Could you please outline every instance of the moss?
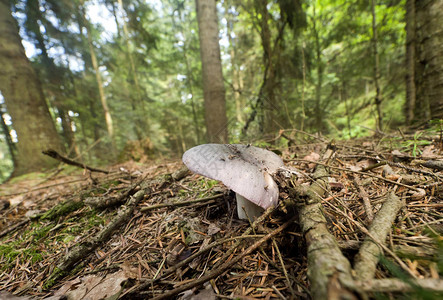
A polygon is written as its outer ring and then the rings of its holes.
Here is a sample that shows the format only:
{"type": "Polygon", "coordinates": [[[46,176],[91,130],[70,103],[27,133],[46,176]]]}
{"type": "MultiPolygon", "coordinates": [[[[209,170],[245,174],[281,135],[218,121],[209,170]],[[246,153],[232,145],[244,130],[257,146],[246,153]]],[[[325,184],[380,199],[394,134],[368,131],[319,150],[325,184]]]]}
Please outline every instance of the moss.
{"type": "Polygon", "coordinates": [[[42,287],[44,291],[45,290],[48,290],[58,282],[58,279],[68,274],[57,267],[55,267],[54,270],[50,276],[45,282],[42,287]]]}
{"type": "Polygon", "coordinates": [[[101,188],[105,189],[105,191],[111,187],[119,185],[121,182],[118,180],[113,180],[102,184],[101,187],[101,188]]]}
{"type": "Polygon", "coordinates": [[[39,241],[44,238],[45,238],[47,234],[55,225],[51,224],[50,224],[46,226],[41,226],[40,228],[36,228],[32,233],[33,240],[35,241],[39,241]]]}
{"type": "Polygon", "coordinates": [[[9,182],[11,184],[19,183],[19,182],[27,180],[34,180],[46,178],[48,175],[47,173],[37,172],[31,172],[33,173],[28,173],[23,175],[12,178],[11,179],[9,182]]]}
{"type": "Polygon", "coordinates": [[[80,201],[76,201],[68,200],[56,206],[52,209],[46,212],[41,218],[43,220],[55,220],[55,219],[68,214],[73,211],[77,210],[84,206],[84,203],[80,201]]]}
{"type": "Polygon", "coordinates": [[[3,271],[7,271],[15,267],[17,262],[17,258],[20,262],[25,262],[29,261],[33,264],[43,260],[43,255],[39,245],[31,245],[25,248],[21,247],[21,241],[15,241],[10,243],[0,245],[0,257],[3,257],[3,263],[1,269],[3,271]]]}

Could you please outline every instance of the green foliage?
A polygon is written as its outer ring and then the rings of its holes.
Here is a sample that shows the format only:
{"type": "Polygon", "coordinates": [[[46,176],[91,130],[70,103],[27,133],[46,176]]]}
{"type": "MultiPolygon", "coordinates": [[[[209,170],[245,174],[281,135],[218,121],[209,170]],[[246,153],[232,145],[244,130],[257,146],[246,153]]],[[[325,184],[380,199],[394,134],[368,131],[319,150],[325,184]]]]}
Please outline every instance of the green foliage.
{"type": "MultiPolygon", "coordinates": [[[[59,205],[38,220],[30,222],[32,223],[20,233],[15,236],[14,240],[0,241],[0,256],[1,262],[0,270],[8,272],[11,268],[15,268],[17,263],[24,264],[30,263],[34,264],[44,259],[57,253],[63,249],[78,236],[83,234],[93,228],[97,228],[105,224],[108,219],[113,217],[111,216],[117,212],[103,213],[98,214],[94,209],[82,209],[80,213],[70,214],[73,209],[66,209],[66,205],[59,205]],[[66,218],[63,223],[57,225],[52,222],[46,222],[45,220],[54,215],[66,218]]],[[[77,204],[77,211],[80,208],[77,204]]]]}
{"type": "MultiPolygon", "coordinates": [[[[162,0],[161,5],[137,0],[123,0],[123,9],[115,2],[106,0],[66,1],[44,0],[38,1],[18,0],[15,8],[16,16],[23,31],[23,38],[39,49],[31,59],[39,75],[59,131],[65,138],[67,148],[80,154],[82,162],[95,164],[106,163],[112,158],[112,142],[107,135],[103,110],[100,101],[85,28],[89,28],[114,126],[117,154],[131,141],[148,138],[155,149],[149,158],[161,152],[177,156],[193,145],[205,142],[205,130],[198,30],[194,0],[162,0]],[[105,24],[89,15],[95,9],[109,16],[105,24]],[[73,128],[74,137],[70,141],[65,126],[73,128]],[[82,17],[83,9],[87,13],[86,20],[82,17]]],[[[232,143],[259,140],[262,136],[264,122],[271,110],[277,128],[295,128],[310,131],[318,131],[342,138],[358,137],[373,134],[365,128],[375,127],[373,58],[371,53],[372,20],[369,2],[330,0],[269,1],[262,7],[259,1],[225,0],[218,5],[221,52],[225,81],[228,117],[228,127],[232,143]],[[271,62],[274,76],[272,89],[268,88],[270,77],[266,61],[271,62]],[[269,30],[270,49],[264,49],[263,30],[269,30]],[[274,94],[275,103],[270,103],[269,92],[274,94]],[[267,28],[261,20],[268,17],[267,28]]],[[[403,123],[404,84],[405,0],[378,3],[376,7],[381,73],[380,83],[382,87],[386,129],[396,128],[403,123]]],[[[0,163],[0,179],[6,177],[12,164],[9,158],[0,163]]],[[[0,153],[7,153],[2,139],[0,143],[0,153]]],[[[413,152],[416,141],[408,146],[413,152]]]]}
{"type": "Polygon", "coordinates": [[[1,135],[0,138],[0,183],[5,181],[9,176],[11,173],[13,169],[13,163],[7,148],[6,143],[2,137],[1,135]]]}
{"type": "MultiPolygon", "coordinates": [[[[406,294],[404,293],[399,293],[395,295],[395,299],[417,299],[430,300],[442,298],[443,294],[442,293],[429,291],[423,289],[415,284],[414,283],[409,276],[405,274],[403,270],[391,260],[386,257],[382,256],[381,255],[380,260],[381,265],[387,269],[394,277],[399,279],[404,282],[413,287],[413,291],[406,294]]],[[[381,300],[388,299],[392,298],[388,295],[384,294],[376,293],[375,298],[381,300]]]]}
{"type": "Polygon", "coordinates": [[[423,132],[416,132],[414,135],[413,140],[408,140],[404,142],[403,143],[404,148],[405,148],[412,153],[410,154],[414,157],[416,157],[422,153],[421,149],[420,151],[420,146],[423,146],[431,144],[431,141],[422,139],[420,139],[423,134],[423,132]]]}

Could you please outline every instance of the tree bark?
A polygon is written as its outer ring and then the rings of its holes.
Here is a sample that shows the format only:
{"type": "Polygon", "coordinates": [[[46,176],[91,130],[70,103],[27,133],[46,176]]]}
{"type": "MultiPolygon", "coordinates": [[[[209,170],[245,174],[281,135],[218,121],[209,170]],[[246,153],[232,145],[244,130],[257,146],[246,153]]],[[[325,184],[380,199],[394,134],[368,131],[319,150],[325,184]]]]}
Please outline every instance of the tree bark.
{"type": "Polygon", "coordinates": [[[382,130],[383,120],[382,110],[381,106],[382,100],[382,93],[379,80],[380,80],[379,54],[378,51],[378,37],[377,33],[376,14],[375,10],[376,6],[376,0],[372,0],[371,4],[372,22],[372,47],[374,63],[374,82],[376,91],[375,100],[374,98],[377,114],[377,126],[376,124],[378,130],[382,130]]]}
{"type": "MultiPolygon", "coordinates": [[[[263,82],[264,86],[263,90],[263,94],[258,97],[262,97],[261,102],[263,113],[262,123],[260,127],[265,135],[271,135],[280,129],[276,123],[280,109],[279,104],[276,100],[275,89],[277,85],[277,66],[279,61],[280,41],[281,36],[277,37],[273,48],[272,45],[272,36],[271,29],[269,26],[270,15],[267,7],[268,1],[258,0],[260,1],[256,1],[257,13],[261,16],[259,21],[261,42],[263,50],[263,63],[265,67],[265,72],[263,82]]],[[[280,29],[279,35],[284,27],[284,23],[280,29]]]]}
{"type": "Polygon", "coordinates": [[[44,156],[41,152],[47,148],[52,148],[58,151],[63,151],[63,146],[57,132],[42,91],[41,84],[25,53],[19,34],[19,30],[16,22],[12,16],[8,0],[0,0],[0,66],[0,90],[5,100],[8,112],[12,119],[13,127],[16,131],[18,140],[17,149],[17,165],[12,175],[18,175],[36,171],[40,171],[45,168],[54,166],[58,163],[50,158],[44,156]]]}
{"type": "Polygon", "coordinates": [[[225,92],[220,55],[219,35],[216,6],[215,0],[196,0],[196,6],[199,31],[200,49],[202,64],[203,85],[204,97],[205,119],[207,134],[208,142],[223,143],[228,143],[228,137],[225,92]]]}
{"type": "Polygon", "coordinates": [[[324,111],[322,107],[322,96],[321,98],[322,93],[323,79],[324,67],[322,61],[322,47],[318,30],[316,25],[317,21],[316,10],[315,11],[315,4],[313,7],[313,13],[312,26],[315,39],[315,47],[316,59],[317,69],[316,67],[317,75],[317,81],[315,87],[315,92],[316,90],[315,97],[315,125],[318,131],[322,132],[324,128],[323,123],[323,113],[324,111]]]}
{"type": "Polygon", "coordinates": [[[225,5],[225,14],[227,22],[227,34],[229,42],[229,51],[231,67],[231,81],[234,99],[235,100],[236,116],[237,122],[244,123],[243,110],[244,108],[240,98],[242,89],[240,79],[240,69],[237,63],[236,47],[233,36],[233,29],[235,22],[235,17],[230,11],[230,4],[226,0],[225,5]]]}
{"type": "Polygon", "coordinates": [[[416,102],[415,70],[415,58],[416,60],[415,49],[416,46],[415,41],[415,0],[407,0],[406,3],[406,118],[407,124],[411,124],[414,118],[414,113],[416,102]]]}
{"type": "Polygon", "coordinates": [[[75,142],[75,136],[72,127],[72,123],[65,104],[64,103],[64,95],[61,87],[63,84],[62,79],[63,77],[59,68],[55,64],[53,59],[48,55],[46,42],[41,29],[44,23],[44,18],[39,8],[39,2],[34,0],[27,0],[26,5],[26,10],[27,20],[25,24],[26,31],[33,36],[36,48],[41,51],[42,63],[45,74],[43,74],[47,81],[42,81],[44,93],[47,97],[49,103],[55,107],[61,120],[63,138],[67,144],[69,151],[75,150],[75,155],[79,155],[75,142]]]}
{"type": "Polygon", "coordinates": [[[426,122],[434,118],[443,118],[443,48],[442,44],[443,38],[443,0],[415,0],[416,26],[416,53],[415,70],[416,98],[417,99],[414,111],[414,120],[421,123],[426,122]]]}

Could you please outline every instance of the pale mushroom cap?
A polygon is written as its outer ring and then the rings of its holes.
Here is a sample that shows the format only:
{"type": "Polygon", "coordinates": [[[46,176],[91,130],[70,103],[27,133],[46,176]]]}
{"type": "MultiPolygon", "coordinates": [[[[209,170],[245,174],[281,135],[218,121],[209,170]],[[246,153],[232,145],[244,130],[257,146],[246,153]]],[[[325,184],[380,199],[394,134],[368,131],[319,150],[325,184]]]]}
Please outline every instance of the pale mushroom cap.
{"type": "Polygon", "coordinates": [[[270,175],[275,173],[279,167],[283,166],[283,162],[279,156],[272,152],[267,150],[251,146],[236,144],[203,144],[190,149],[183,154],[183,161],[188,168],[194,172],[216,180],[220,180],[228,187],[252,202],[266,209],[266,208],[277,205],[279,192],[278,187],[270,175]]]}

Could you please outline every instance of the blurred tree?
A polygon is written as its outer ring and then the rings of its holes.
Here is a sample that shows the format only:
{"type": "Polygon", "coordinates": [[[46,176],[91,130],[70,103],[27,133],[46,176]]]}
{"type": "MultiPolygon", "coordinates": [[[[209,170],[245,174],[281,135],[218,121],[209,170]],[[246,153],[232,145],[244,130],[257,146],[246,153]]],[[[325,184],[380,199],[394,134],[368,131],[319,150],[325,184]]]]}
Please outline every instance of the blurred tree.
{"type": "Polygon", "coordinates": [[[375,103],[377,114],[377,129],[382,131],[383,127],[383,116],[381,104],[382,104],[382,93],[380,85],[380,61],[378,49],[379,44],[378,39],[377,19],[376,8],[376,0],[372,0],[371,3],[372,27],[372,41],[371,39],[373,57],[374,63],[374,76],[373,74],[375,89],[375,103]]]}
{"type": "Polygon", "coordinates": [[[18,175],[39,170],[56,165],[57,161],[43,155],[40,151],[50,148],[59,151],[63,151],[63,145],[59,137],[45,101],[40,82],[25,53],[19,34],[18,25],[12,16],[8,0],[0,0],[0,63],[2,67],[0,71],[0,90],[5,100],[8,112],[12,119],[13,127],[16,131],[18,140],[17,147],[17,160],[13,175],[18,175]]]}
{"type": "Polygon", "coordinates": [[[36,47],[40,52],[42,72],[38,73],[44,86],[44,90],[46,97],[55,107],[61,121],[62,129],[62,133],[69,150],[69,152],[79,156],[78,148],[75,143],[75,139],[71,121],[65,99],[66,96],[63,92],[64,85],[63,81],[65,72],[70,72],[65,68],[56,66],[53,58],[48,55],[48,35],[45,36],[42,30],[45,32],[58,31],[54,28],[47,28],[53,26],[45,17],[40,9],[40,5],[39,1],[31,0],[26,0],[26,4],[24,12],[26,15],[26,20],[24,23],[24,27],[28,36],[33,40],[36,47]]]}
{"type": "MultiPolygon", "coordinates": [[[[417,122],[426,122],[435,118],[443,119],[443,29],[443,0],[417,0],[415,3],[415,51],[416,55],[415,62],[415,75],[414,75],[416,90],[416,101],[414,109],[414,120],[417,122]]],[[[413,7],[409,4],[408,9],[412,12],[413,7]]]]}
{"type": "Polygon", "coordinates": [[[84,4],[84,0],[80,0],[80,4],[78,8],[80,11],[80,17],[83,25],[86,31],[87,40],[89,49],[90,56],[96,79],[97,83],[98,93],[99,91],[100,100],[103,110],[105,118],[107,130],[108,135],[111,140],[112,147],[111,152],[115,152],[116,148],[113,123],[111,114],[106,97],[102,76],[100,72],[97,58],[95,52],[91,30],[91,26],[89,20],[87,19],[84,4]]]}
{"type": "MultiPolygon", "coordinates": [[[[126,19],[126,12],[123,5],[123,0],[118,0],[118,5],[124,19],[120,23],[122,24],[123,30],[123,35],[122,37],[126,47],[125,48],[126,54],[128,58],[128,62],[130,69],[130,73],[134,87],[135,95],[130,97],[131,102],[131,106],[135,117],[134,120],[134,130],[136,134],[138,139],[141,140],[148,135],[148,127],[145,108],[144,102],[142,98],[141,88],[138,77],[137,68],[134,57],[133,52],[134,46],[131,38],[129,32],[126,19]]],[[[117,22],[117,29],[119,25],[117,22]]]]}
{"type": "Polygon", "coordinates": [[[414,113],[416,102],[415,70],[415,46],[416,48],[415,31],[416,24],[415,17],[415,0],[407,0],[406,3],[406,70],[407,74],[406,79],[406,120],[408,125],[410,125],[414,118],[414,113]]]}
{"type": "Polygon", "coordinates": [[[196,0],[196,7],[199,29],[200,46],[202,67],[205,110],[205,118],[207,134],[208,142],[223,143],[228,143],[228,125],[226,113],[226,107],[225,92],[220,54],[218,20],[215,0],[196,0]]]}

